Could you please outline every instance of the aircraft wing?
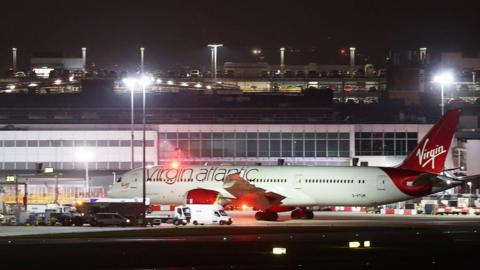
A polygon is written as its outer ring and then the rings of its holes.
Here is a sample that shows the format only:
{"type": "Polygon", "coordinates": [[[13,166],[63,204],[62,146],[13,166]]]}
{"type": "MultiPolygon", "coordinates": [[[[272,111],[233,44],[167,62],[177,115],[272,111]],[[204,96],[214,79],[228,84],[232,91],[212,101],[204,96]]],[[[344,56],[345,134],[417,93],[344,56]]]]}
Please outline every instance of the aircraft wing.
{"type": "Polygon", "coordinates": [[[465,182],[471,182],[480,181],[480,175],[470,175],[472,176],[467,176],[459,177],[458,180],[465,182]]]}
{"type": "Polygon", "coordinates": [[[223,188],[206,188],[202,187],[201,189],[209,190],[218,193],[219,204],[227,204],[234,200],[239,203],[243,204],[244,203],[250,206],[263,210],[269,209],[273,206],[279,206],[283,204],[289,204],[289,201],[294,199],[297,202],[303,202],[300,204],[311,204],[315,202],[303,192],[298,190],[281,187],[272,187],[268,190],[257,186],[251,183],[239,175],[241,173],[234,173],[236,174],[227,175],[224,180],[223,188]]]}
{"type": "Polygon", "coordinates": [[[286,194],[284,192],[275,190],[267,190],[258,187],[241,177],[239,173],[235,173],[237,174],[232,174],[225,177],[223,187],[226,191],[234,196],[241,201],[249,202],[247,203],[260,209],[268,209],[273,205],[277,205],[281,204],[281,201],[286,198],[286,194]]]}
{"type": "Polygon", "coordinates": [[[461,177],[457,177],[446,175],[437,175],[428,173],[424,173],[419,175],[414,183],[414,185],[430,185],[440,187],[452,186],[460,185],[464,184],[468,182],[480,181],[480,175],[465,176],[461,177]]]}
{"type": "Polygon", "coordinates": [[[201,189],[203,189],[213,191],[218,193],[219,194],[219,198],[223,200],[229,200],[236,199],[236,197],[228,192],[228,191],[222,188],[206,188],[202,187],[201,189]]]}

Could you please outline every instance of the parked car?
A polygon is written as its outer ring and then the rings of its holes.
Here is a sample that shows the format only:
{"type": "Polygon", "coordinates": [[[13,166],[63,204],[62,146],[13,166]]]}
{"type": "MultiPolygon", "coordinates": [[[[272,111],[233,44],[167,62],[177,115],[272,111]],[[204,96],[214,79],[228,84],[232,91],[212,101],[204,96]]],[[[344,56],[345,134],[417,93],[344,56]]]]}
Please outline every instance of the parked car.
{"type": "Polygon", "coordinates": [[[6,217],[2,214],[0,214],[0,224],[5,224],[6,222],[6,217]]]}
{"type": "Polygon", "coordinates": [[[62,225],[63,226],[69,226],[73,225],[78,226],[82,226],[84,222],[84,218],[82,217],[80,213],[72,212],[67,212],[63,213],[50,213],[49,224],[53,226],[57,224],[58,223],[62,225]]]}
{"type": "Polygon", "coordinates": [[[124,227],[130,225],[130,219],[124,217],[116,213],[96,213],[92,218],[90,222],[91,227],[92,226],[120,226],[124,227]]]}
{"type": "Polygon", "coordinates": [[[195,78],[199,78],[201,77],[201,73],[200,70],[191,70],[190,73],[190,77],[195,78]]]}
{"type": "Polygon", "coordinates": [[[15,77],[19,78],[17,77],[19,77],[23,78],[27,76],[26,75],[25,72],[20,71],[15,73],[15,77]]]}

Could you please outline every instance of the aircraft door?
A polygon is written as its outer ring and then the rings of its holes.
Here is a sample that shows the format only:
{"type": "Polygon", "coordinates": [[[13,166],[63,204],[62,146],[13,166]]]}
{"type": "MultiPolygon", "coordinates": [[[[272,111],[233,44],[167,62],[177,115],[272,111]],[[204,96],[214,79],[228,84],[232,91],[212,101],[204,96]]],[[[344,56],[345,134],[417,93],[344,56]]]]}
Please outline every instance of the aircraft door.
{"type": "Polygon", "coordinates": [[[295,189],[301,189],[304,181],[304,177],[303,174],[296,174],[294,179],[294,183],[293,184],[295,189]]]}
{"type": "Polygon", "coordinates": [[[385,190],[385,188],[388,178],[386,176],[382,175],[381,175],[377,177],[377,190],[385,190]]]}

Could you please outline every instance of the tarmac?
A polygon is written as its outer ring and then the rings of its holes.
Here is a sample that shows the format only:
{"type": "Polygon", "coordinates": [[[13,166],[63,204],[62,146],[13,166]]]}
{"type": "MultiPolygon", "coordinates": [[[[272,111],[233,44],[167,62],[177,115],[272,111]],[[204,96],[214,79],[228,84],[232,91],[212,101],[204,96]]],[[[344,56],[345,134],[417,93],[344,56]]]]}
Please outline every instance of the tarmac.
{"type": "MultiPolygon", "coordinates": [[[[363,228],[367,227],[372,228],[384,228],[388,227],[407,228],[449,227],[468,226],[476,227],[480,225],[480,216],[472,215],[465,216],[461,215],[438,216],[430,215],[411,215],[411,216],[358,213],[346,212],[315,212],[315,218],[312,220],[292,220],[288,213],[280,213],[278,221],[260,221],[254,220],[254,211],[233,211],[229,212],[232,218],[234,223],[228,227],[234,228],[255,227],[277,227],[281,228],[298,227],[322,227],[363,228]]],[[[11,236],[46,235],[51,235],[53,238],[55,234],[117,231],[148,230],[155,230],[170,229],[175,226],[168,224],[163,224],[159,226],[149,227],[91,227],[87,225],[81,227],[47,226],[0,226],[0,237],[11,236]]],[[[218,228],[219,225],[201,225],[197,226],[189,224],[190,225],[182,226],[178,228],[218,228]]],[[[177,232],[181,235],[181,229],[177,232]]]]}
{"type": "Polygon", "coordinates": [[[251,212],[230,212],[235,223],[229,226],[191,225],[176,227],[168,224],[152,227],[103,228],[81,227],[44,227],[0,226],[0,251],[5,267],[12,263],[13,268],[58,269],[244,269],[402,269],[408,268],[421,269],[458,269],[462,267],[478,266],[478,251],[480,247],[480,216],[403,216],[357,213],[317,212],[314,220],[290,220],[288,214],[281,214],[278,222],[256,221],[251,212]],[[275,247],[286,253],[278,255],[273,253],[275,247]]]}

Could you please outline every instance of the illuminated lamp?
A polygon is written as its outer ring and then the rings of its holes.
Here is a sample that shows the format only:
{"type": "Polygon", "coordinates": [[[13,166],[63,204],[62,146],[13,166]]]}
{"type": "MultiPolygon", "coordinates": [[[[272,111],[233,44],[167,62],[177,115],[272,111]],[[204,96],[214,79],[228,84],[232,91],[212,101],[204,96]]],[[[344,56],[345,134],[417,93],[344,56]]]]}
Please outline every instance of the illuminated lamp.
{"type": "Polygon", "coordinates": [[[173,169],[178,169],[180,167],[180,163],[177,161],[175,160],[170,163],[170,167],[173,169]]]}
{"type": "Polygon", "coordinates": [[[153,78],[149,76],[142,76],[138,81],[142,87],[146,87],[152,84],[153,80],[153,78]]]}
{"type": "Polygon", "coordinates": [[[278,247],[274,247],[272,250],[272,254],[275,255],[285,255],[287,250],[285,249],[287,248],[278,247]]]}
{"type": "Polygon", "coordinates": [[[48,167],[44,168],[44,173],[54,173],[54,168],[52,167],[48,167]]]}
{"type": "Polygon", "coordinates": [[[349,248],[359,248],[361,244],[359,243],[361,242],[356,241],[353,241],[349,242],[349,248]]]}

